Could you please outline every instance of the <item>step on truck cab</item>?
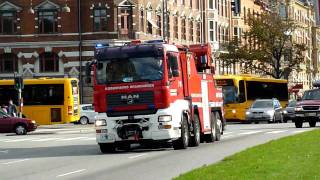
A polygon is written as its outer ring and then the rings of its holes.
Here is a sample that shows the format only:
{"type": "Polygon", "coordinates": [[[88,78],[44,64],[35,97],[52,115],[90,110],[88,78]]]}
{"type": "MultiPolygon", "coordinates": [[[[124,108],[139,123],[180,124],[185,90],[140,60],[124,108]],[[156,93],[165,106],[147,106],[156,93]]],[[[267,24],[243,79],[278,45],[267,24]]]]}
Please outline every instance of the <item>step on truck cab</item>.
{"type": "Polygon", "coordinates": [[[163,42],[153,41],[144,42],[134,41],[134,43],[112,47],[100,45],[96,47],[94,61],[87,65],[88,81],[93,69],[94,83],[94,103],[95,111],[100,113],[96,118],[96,139],[103,153],[109,152],[123,148],[127,149],[134,143],[144,144],[161,142],[171,144],[176,149],[184,149],[190,146],[198,146],[201,140],[211,141],[220,140],[225,124],[223,117],[222,100],[222,94],[221,89],[216,88],[211,70],[213,70],[209,44],[193,45],[189,47],[167,44],[163,42]]]}

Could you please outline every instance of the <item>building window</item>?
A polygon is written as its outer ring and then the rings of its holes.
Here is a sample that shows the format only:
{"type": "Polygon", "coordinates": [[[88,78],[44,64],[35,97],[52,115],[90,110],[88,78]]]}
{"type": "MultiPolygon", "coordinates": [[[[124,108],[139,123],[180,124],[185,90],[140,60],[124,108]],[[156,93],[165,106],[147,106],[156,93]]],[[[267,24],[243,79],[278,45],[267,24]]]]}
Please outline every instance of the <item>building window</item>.
{"type": "Polygon", "coordinates": [[[193,0],[190,0],[189,3],[190,7],[193,8],[193,0]]]}
{"type": "Polygon", "coordinates": [[[170,19],[170,15],[167,15],[167,29],[168,33],[167,31],[167,37],[170,38],[171,34],[171,32],[170,27],[171,29],[170,22],[171,24],[170,19]]]}
{"type": "Polygon", "coordinates": [[[104,8],[100,8],[98,9],[94,9],[93,11],[94,19],[93,17],[94,21],[94,31],[98,32],[101,31],[107,31],[107,10],[104,8]]]}
{"type": "Polygon", "coordinates": [[[185,18],[182,18],[181,23],[181,38],[184,40],[186,40],[186,23],[185,18]]]}
{"type": "Polygon", "coordinates": [[[189,29],[190,27],[189,32],[189,41],[193,41],[192,42],[194,41],[193,35],[194,37],[193,28],[193,22],[191,19],[189,23],[189,29]]]}
{"type": "Polygon", "coordinates": [[[196,9],[200,9],[200,5],[199,0],[196,0],[196,9]]]}
{"type": "Polygon", "coordinates": [[[58,32],[57,14],[57,11],[55,10],[43,10],[38,12],[38,23],[39,33],[44,33],[42,34],[50,33],[54,33],[58,32]]]}
{"type": "Polygon", "coordinates": [[[141,32],[144,32],[144,21],[145,23],[144,16],[144,12],[142,9],[140,12],[140,28],[141,32]]]}
{"type": "Polygon", "coordinates": [[[214,2],[213,4],[214,0],[209,0],[209,9],[214,9],[214,2]]]}
{"type": "Polygon", "coordinates": [[[162,22],[161,16],[159,13],[157,16],[157,27],[158,25],[157,31],[157,35],[161,36],[162,32],[162,26],[161,22],[162,22]]]}
{"type": "Polygon", "coordinates": [[[181,5],[185,5],[185,0],[181,0],[181,5]]]}
{"type": "Polygon", "coordinates": [[[214,30],[214,21],[209,21],[209,41],[214,41],[214,35],[215,37],[214,30]]]}
{"type": "Polygon", "coordinates": [[[200,42],[201,32],[201,23],[199,22],[197,22],[197,36],[196,41],[199,42],[200,42]]]}
{"type": "Polygon", "coordinates": [[[13,73],[18,71],[18,59],[16,55],[12,53],[3,53],[5,54],[0,54],[0,73],[13,73]]]}
{"type": "Polygon", "coordinates": [[[178,18],[176,15],[174,18],[174,27],[173,25],[174,29],[174,38],[178,39],[178,18]]]}
{"type": "Polygon", "coordinates": [[[40,56],[40,72],[59,72],[59,57],[54,53],[42,53],[40,56]]]}
{"type": "Polygon", "coordinates": [[[4,11],[0,11],[0,33],[3,34],[15,34],[17,31],[16,14],[16,12],[4,11]]]}

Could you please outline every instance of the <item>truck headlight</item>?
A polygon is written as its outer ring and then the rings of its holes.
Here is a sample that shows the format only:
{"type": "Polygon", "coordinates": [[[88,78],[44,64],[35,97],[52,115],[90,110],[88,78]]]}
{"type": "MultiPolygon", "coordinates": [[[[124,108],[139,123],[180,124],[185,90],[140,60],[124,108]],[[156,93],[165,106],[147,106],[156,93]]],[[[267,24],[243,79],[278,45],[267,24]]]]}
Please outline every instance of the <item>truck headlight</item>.
{"type": "Polygon", "coordinates": [[[274,110],[270,110],[268,112],[267,110],[267,114],[270,116],[273,116],[274,114],[274,110]]]}
{"type": "Polygon", "coordinates": [[[298,107],[295,107],[295,111],[302,111],[304,109],[300,106],[296,106],[298,107]]]}
{"type": "Polygon", "coordinates": [[[158,122],[167,122],[172,121],[172,116],[170,115],[162,115],[158,117],[158,122]]]}
{"type": "Polygon", "coordinates": [[[97,119],[95,122],[95,126],[107,126],[107,123],[105,119],[97,119]]]}

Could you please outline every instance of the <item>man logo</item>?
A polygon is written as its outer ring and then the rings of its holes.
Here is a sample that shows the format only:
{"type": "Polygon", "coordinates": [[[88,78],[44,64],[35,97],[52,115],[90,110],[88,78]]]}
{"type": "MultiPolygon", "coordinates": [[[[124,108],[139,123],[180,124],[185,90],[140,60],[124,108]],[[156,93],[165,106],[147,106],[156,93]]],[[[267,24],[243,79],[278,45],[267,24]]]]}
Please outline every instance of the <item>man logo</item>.
{"type": "Polygon", "coordinates": [[[121,96],[121,100],[126,100],[127,102],[127,104],[134,104],[135,100],[139,99],[139,94],[131,94],[133,95],[130,94],[128,95],[123,95],[121,96]]]}

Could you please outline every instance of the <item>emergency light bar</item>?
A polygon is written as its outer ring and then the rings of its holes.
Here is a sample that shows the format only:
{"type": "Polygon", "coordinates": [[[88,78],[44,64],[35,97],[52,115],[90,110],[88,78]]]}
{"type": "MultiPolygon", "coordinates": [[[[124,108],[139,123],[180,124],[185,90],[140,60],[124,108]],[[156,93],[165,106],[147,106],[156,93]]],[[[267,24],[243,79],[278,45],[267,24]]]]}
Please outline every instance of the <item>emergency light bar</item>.
{"type": "Polygon", "coordinates": [[[108,43],[102,44],[103,43],[98,43],[94,46],[97,48],[109,47],[108,46],[110,45],[108,43]]]}

